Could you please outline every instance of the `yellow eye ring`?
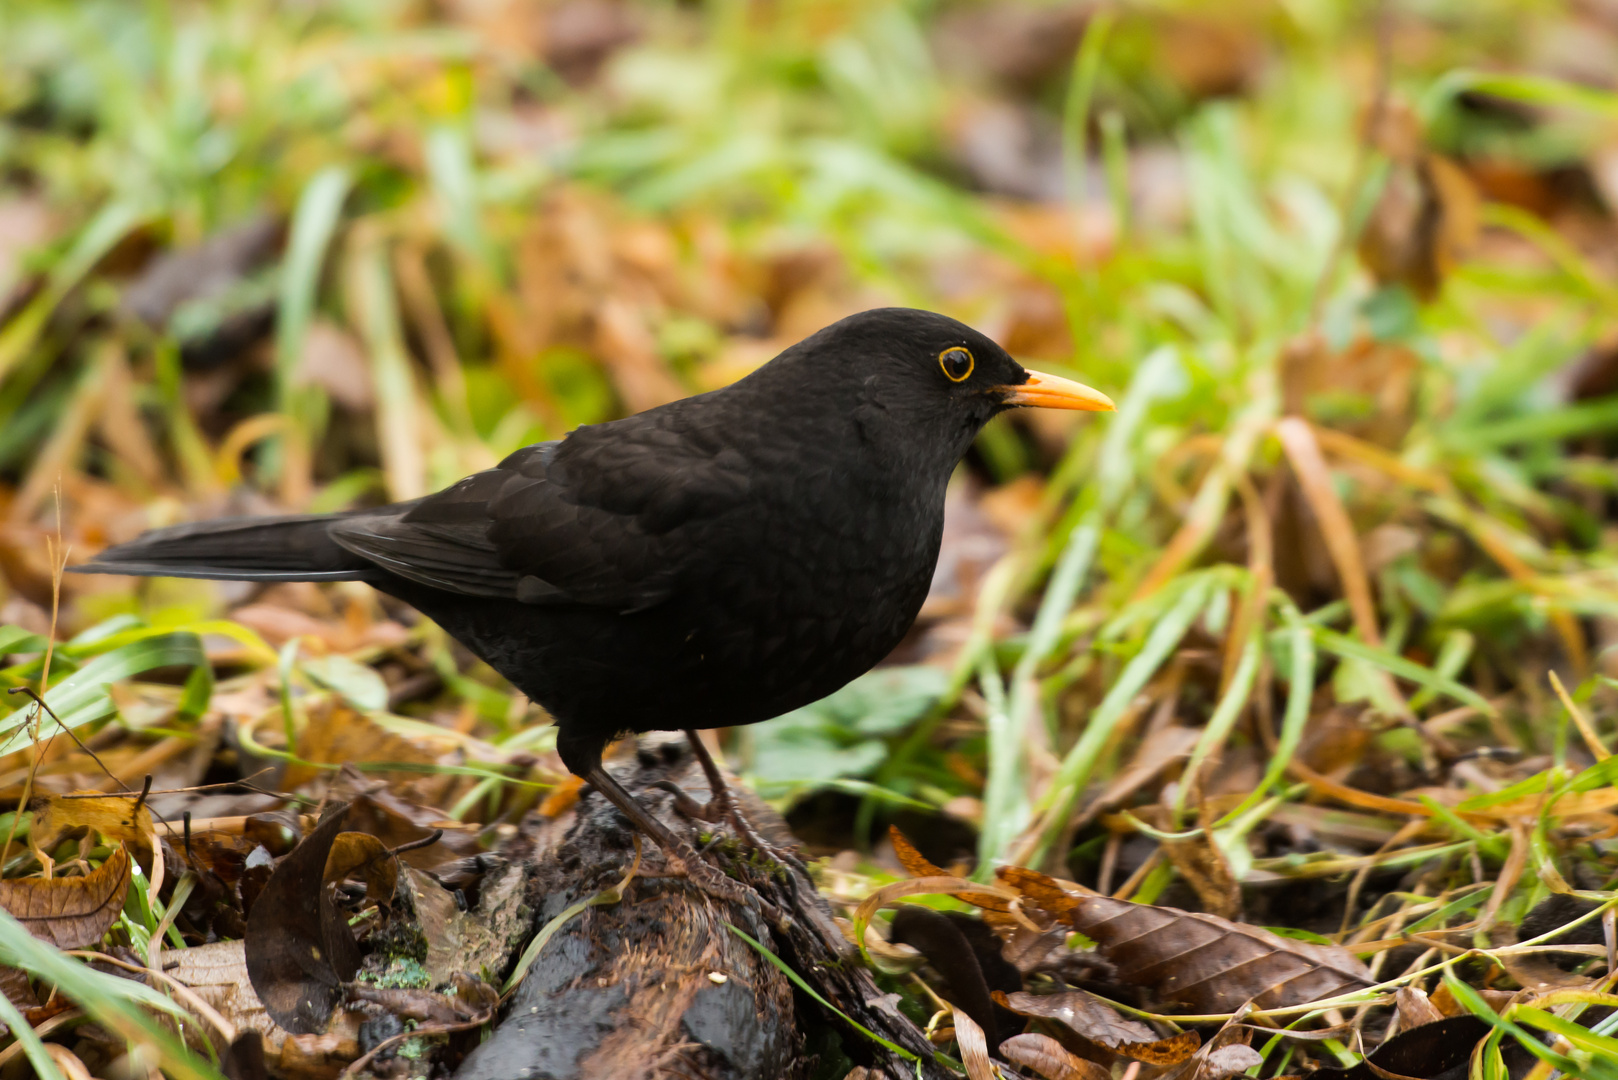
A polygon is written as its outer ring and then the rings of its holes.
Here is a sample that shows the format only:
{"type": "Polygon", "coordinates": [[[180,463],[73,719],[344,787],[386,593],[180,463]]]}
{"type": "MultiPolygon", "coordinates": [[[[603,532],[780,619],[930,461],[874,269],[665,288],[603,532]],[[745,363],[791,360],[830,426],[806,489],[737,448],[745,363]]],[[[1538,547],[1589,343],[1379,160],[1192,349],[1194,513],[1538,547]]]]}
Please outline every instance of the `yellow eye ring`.
{"type": "Polygon", "coordinates": [[[971,376],[976,363],[969,350],[963,347],[955,346],[943,350],[939,355],[939,360],[942,371],[952,382],[961,382],[971,376]]]}

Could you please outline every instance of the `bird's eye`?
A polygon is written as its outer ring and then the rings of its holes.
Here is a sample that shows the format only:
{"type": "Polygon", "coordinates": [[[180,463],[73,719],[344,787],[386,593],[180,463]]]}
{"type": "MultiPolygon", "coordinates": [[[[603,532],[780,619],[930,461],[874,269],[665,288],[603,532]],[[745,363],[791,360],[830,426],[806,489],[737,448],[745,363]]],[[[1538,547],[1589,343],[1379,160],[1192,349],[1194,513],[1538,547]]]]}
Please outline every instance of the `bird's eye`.
{"type": "Polygon", "coordinates": [[[962,382],[971,375],[974,368],[974,357],[965,347],[951,347],[940,353],[939,359],[943,372],[952,382],[962,382]]]}

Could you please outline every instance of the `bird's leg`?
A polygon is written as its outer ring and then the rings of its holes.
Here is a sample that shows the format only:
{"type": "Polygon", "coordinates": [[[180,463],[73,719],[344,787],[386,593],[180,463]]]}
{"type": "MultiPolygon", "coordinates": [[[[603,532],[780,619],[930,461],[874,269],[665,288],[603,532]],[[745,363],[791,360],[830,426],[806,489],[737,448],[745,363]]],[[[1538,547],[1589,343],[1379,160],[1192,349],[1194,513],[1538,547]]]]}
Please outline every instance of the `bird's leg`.
{"type": "Polygon", "coordinates": [[[744,885],[728,877],[702,859],[689,842],[675,835],[645,809],[634,796],[613,778],[599,763],[586,771],[584,779],[625,815],[635,827],[658,844],[665,854],[671,876],[683,876],[705,892],[719,899],[735,903],[747,903],[752,894],[744,885]]]}
{"type": "MultiPolygon", "coordinates": [[[[784,866],[789,865],[807,873],[807,868],[795,854],[781,850],[761,836],[744,815],[697,730],[684,728],[685,734],[701,766],[710,786],[711,796],[709,804],[697,808],[696,814],[687,814],[712,822],[722,817],[733,826],[744,843],[784,866]]],[[[675,806],[686,812],[678,801],[675,806]]],[[[687,796],[686,801],[694,805],[694,801],[687,796]]]]}

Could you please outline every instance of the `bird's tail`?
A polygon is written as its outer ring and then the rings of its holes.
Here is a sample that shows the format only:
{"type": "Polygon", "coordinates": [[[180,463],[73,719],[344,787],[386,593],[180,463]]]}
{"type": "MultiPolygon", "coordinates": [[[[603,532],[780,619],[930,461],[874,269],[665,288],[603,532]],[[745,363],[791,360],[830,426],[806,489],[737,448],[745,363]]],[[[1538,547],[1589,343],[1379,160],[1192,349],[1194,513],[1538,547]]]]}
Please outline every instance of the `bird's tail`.
{"type": "Polygon", "coordinates": [[[73,572],[257,581],[364,580],[376,574],[375,565],[343,548],[332,538],[329,527],[349,514],[216,519],[149,531],[135,540],[100,551],[93,561],[68,568],[73,572]]]}

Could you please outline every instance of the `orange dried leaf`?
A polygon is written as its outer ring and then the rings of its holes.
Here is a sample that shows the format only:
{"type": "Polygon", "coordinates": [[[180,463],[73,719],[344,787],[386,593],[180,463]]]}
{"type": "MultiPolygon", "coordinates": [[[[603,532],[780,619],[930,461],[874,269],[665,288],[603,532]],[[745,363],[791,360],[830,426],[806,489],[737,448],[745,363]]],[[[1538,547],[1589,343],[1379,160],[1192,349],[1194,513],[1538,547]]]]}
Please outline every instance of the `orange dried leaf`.
{"type": "Polygon", "coordinates": [[[327,856],[324,877],[325,882],[340,882],[358,873],[366,881],[368,898],[379,904],[390,904],[397,888],[397,865],[394,857],[380,839],[372,835],[358,832],[344,832],[337,835],[327,856]]]}
{"type": "Polygon", "coordinates": [[[154,828],[148,805],[131,793],[127,795],[98,795],[86,798],[57,796],[42,796],[30,801],[29,806],[35,816],[29,833],[37,847],[49,850],[69,834],[80,828],[92,829],[109,841],[147,844],[154,828]]]}
{"type": "Polygon", "coordinates": [[[1021,893],[1026,900],[1055,918],[1066,921],[1079,905],[1083,897],[1065,889],[1054,879],[1037,871],[1017,866],[1005,866],[997,869],[996,876],[1005,884],[1021,893]]]}
{"type": "Polygon", "coordinates": [[[1142,1022],[1126,1019],[1101,1000],[1085,992],[1076,990],[1050,995],[1039,995],[1023,992],[1007,995],[996,993],[993,1000],[1020,1015],[1057,1022],[1094,1044],[1150,1064],[1167,1065],[1183,1061],[1194,1053],[1200,1044],[1200,1038],[1195,1031],[1187,1031],[1161,1040],[1153,1030],[1142,1022]]]}
{"type": "Polygon", "coordinates": [[[948,871],[932,863],[912,845],[897,826],[889,825],[889,838],[897,858],[903,868],[913,877],[927,877],[948,876],[948,871]]]}
{"type": "MultiPolygon", "coordinates": [[[[902,866],[914,878],[931,878],[951,876],[948,871],[932,863],[913,846],[897,827],[890,825],[889,836],[896,855],[902,866]]],[[[956,898],[989,911],[1006,912],[1010,910],[1009,899],[992,894],[974,891],[957,893],[956,898]]]]}

